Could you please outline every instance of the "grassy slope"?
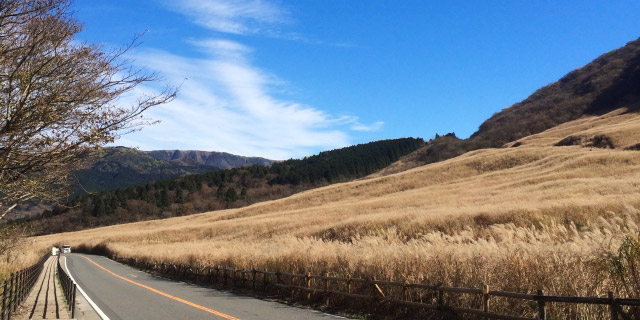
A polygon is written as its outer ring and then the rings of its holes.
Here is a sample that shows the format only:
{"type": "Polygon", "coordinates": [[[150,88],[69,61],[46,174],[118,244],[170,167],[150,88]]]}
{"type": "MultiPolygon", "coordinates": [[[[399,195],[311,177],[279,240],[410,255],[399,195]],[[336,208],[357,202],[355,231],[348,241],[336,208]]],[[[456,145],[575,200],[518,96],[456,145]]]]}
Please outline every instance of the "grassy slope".
{"type": "Polygon", "coordinates": [[[379,176],[395,173],[425,164],[446,160],[473,150],[499,147],[519,139],[536,134],[570,121],[589,115],[601,115],[625,106],[638,112],[640,96],[640,38],[618,49],[602,55],[582,68],[572,71],[556,82],[539,89],[526,99],[496,113],[481,124],[477,132],[467,139],[462,140],[450,135],[441,136],[431,140],[424,147],[405,157],[395,164],[377,174],[379,176]]]}
{"type": "Polygon", "coordinates": [[[482,281],[500,289],[527,291],[541,285],[555,293],[590,295],[601,293],[611,284],[601,269],[589,267],[607,245],[615,245],[624,235],[638,231],[640,216],[635,208],[640,204],[640,159],[638,151],[590,148],[577,146],[557,147],[552,145],[567,135],[609,134],[616,145],[622,147],[640,142],[640,115],[619,110],[600,117],[585,117],[522,140],[521,147],[477,150],[456,158],[388,176],[334,185],[304,192],[284,199],[256,204],[246,208],[207,213],[184,217],[115,226],[37,238],[36,247],[60,242],[96,244],[103,241],[120,254],[166,261],[196,261],[206,264],[226,264],[242,267],[252,266],[286,270],[304,269],[319,272],[326,268],[344,273],[357,273],[379,277],[477,286],[482,281]],[[431,268],[435,264],[447,265],[442,268],[431,268]],[[593,288],[594,278],[601,282],[593,288]],[[529,277],[521,276],[525,268],[529,277]],[[586,285],[572,285],[581,281],[586,285]]]}

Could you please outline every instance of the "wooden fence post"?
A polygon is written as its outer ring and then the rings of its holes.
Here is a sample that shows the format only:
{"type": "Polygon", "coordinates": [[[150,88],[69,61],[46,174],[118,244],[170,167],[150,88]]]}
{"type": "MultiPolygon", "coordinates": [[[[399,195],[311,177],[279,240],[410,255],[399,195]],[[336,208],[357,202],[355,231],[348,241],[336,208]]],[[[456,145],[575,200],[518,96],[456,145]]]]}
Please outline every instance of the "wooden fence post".
{"type": "Polygon", "coordinates": [[[237,276],[239,270],[237,268],[233,268],[232,273],[232,285],[235,287],[239,286],[238,285],[237,283],[239,280],[237,276]]]}
{"type": "Polygon", "coordinates": [[[347,293],[351,293],[351,275],[349,275],[351,274],[347,275],[346,286],[347,286],[346,290],[347,288],[347,293]]]}
{"type": "Polygon", "coordinates": [[[294,276],[290,276],[290,279],[289,284],[290,290],[291,300],[294,301],[295,295],[295,291],[294,287],[295,283],[294,281],[295,277],[294,276]]]}
{"type": "Polygon", "coordinates": [[[407,280],[405,280],[403,281],[402,290],[402,296],[404,301],[409,301],[408,293],[407,288],[407,280]]]}
{"type": "Polygon", "coordinates": [[[15,274],[12,273],[10,276],[10,280],[11,286],[10,290],[9,311],[8,318],[10,318],[11,314],[12,311],[16,311],[16,293],[17,295],[16,288],[16,281],[15,274]]]}
{"type": "Polygon", "coordinates": [[[0,318],[1,320],[5,320],[6,319],[5,314],[6,316],[6,304],[8,283],[6,279],[3,283],[3,287],[2,304],[2,312],[0,316],[0,318]]]}
{"type": "Polygon", "coordinates": [[[237,286],[236,282],[236,278],[237,270],[238,269],[234,268],[231,271],[231,279],[232,287],[236,287],[237,286]]]}
{"type": "Polygon", "coordinates": [[[617,306],[616,305],[615,301],[614,294],[612,291],[608,291],[608,298],[610,302],[609,301],[610,316],[611,320],[618,320],[617,306]]]}
{"type": "MultiPolygon", "coordinates": [[[[545,302],[541,300],[538,300],[538,319],[543,320],[547,319],[546,318],[546,313],[545,302]]],[[[541,297],[545,296],[544,295],[544,290],[540,289],[541,290],[537,290],[537,295],[541,297]]]]}
{"type": "Polygon", "coordinates": [[[263,278],[263,291],[266,291],[266,289],[268,282],[268,273],[267,275],[268,270],[266,269],[264,269],[263,278]]]}
{"type": "Polygon", "coordinates": [[[256,289],[256,269],[254,268],[252,268],[252,289],[255,293],[256,289]]]}
{"type": "Polygon", "coordinates": [[[489,286],[485,284],[483,284],[483,311],[487,312],[491,311],[488,309],[490,309],[489,298],[490,298],[489,291],[489,286]]]}
{"type": "MultiPolygon", "coordinates": [[[[308,271],[305,278],[306,288],[309,289],[310,289],[311,281],[311,273],[309,272],[308,271]]],[[[311,300],[311,291],[308,290],[306,296],[307,296],[307,300],[311,300]]]]}
{"type": "Polygon", "coordinates": [[[329,280],[327,279],[328,275],[329,275],[327,271],[324,271],[323,274],[324,287],[325,299],[325,305],[329,306],[329,280]]]}

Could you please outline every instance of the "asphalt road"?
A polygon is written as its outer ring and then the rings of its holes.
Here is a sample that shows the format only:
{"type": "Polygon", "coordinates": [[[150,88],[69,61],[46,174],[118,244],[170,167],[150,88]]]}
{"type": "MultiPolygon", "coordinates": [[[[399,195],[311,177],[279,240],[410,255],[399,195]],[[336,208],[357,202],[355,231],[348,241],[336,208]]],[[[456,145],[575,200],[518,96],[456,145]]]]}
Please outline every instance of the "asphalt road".
{"type": "Polygon", "coordinates": [[[66,259],[68,270],[79,286],[100,310],[98,313],[103,320],[132,319],[240,319],[246,320],[259,319],[281,319],[324,320],[345,318],[326,314],[317,311],[292,307],[282,304],[234,294],[161,278],[142,272],[100,256],[77,254],[63,254],[61,259],[66,259]]]}

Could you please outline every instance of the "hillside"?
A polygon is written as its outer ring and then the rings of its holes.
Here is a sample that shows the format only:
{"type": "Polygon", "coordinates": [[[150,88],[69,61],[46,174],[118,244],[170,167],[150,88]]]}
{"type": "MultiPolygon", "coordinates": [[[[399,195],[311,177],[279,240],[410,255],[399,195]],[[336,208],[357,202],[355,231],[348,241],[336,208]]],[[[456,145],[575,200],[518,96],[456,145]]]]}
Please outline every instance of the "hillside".
{"type": "MultiPolygon", "coordinates": [[[[155,221],[142,222],[37,238],[37,247],[64,241],[76,245],[105,243],[120,256],[133,256],[154,261],[186,262],[202,265],[224,265],[296,271],[301,266],[314,273],[329,269],[332,273],[473,287],[487,282],[493,288],[526,292],[541,288],[550,294],[581,295],[601,295],[611,288],[618,296],[631,294],[614,285],[612,276],[602,266],[607,249],[615,248],[625,236],[637,234],[640,221],[640,193],[637,185],[640,180],[640,157],[637,151],[625,150],[639,142],[640,115],[620,109],[601,116],[588,116],[523,139],[518,147],[477,150],[449,160],[382,177],[337,184],[299,193],[284,199],[255,204],[249,207],[155,221]],[[601,136],[610,136],[615,148],[597,148],[586,145],[558,146],[558,142],[570,136],[601,136]]],[[[550,306],[549,316],[571,315],[573,319],[607,314],[606,310],[578,307],[567,309],[560,304],[550,306]]],[[[496,301],[491,308],[527,315],[528,306],[506,304],[496,301]]]]}
{"type": "MultiPolygon", "coordinates": [[[[245,166],[255,165],[270,166],[274,161],[257,157],[245,157],[222,152],[216,152],[171,150],[143,151],[125,147],[107,147],[92,156],[84,168],[73,173],[71,184],[73,197],[86,194],[145,184],[152,181],[169,179],[176,177],[225,169],[237,168],[245,166]]],[[[21,204],[8,214],[7,220],[23,218],[36,217],[46,211],[54,209],[52,205],[36,201],[32,201],[21,204]]]]}
{"type": "Polygon", "coordinates": [[[194,166],[192,167],[204,166],[213,167],[219,169],[230,169],[245,166],[257,165],[268,166],[270,165],[275,161],[258,157],[247,157],[239,156],[223,152],[211,152],[192,150],[157,150],[155,151],[145,151],[146,154],[156,159],[166,161],[184,166],[194,166]]]}
{"type": "Polygon", "coordinates": [[[27,223],[33,232],[42,234],[76,230],[97,226],[160,218],[164,218],[214,210],[246,206],[257,202],[282,198],[301,191],[333,183],[348,181],[366,176],[387,166],[424,145],[423,139],[406,138],[400,139],[379,141],[323,152],[317,155],[298,160],[293,159],[274,163],[268,167],[257,165],[239,168],[212,171],[175,178],[162,180],[76,197],[64,208],[56,208],[44,212],[42,217],[18,221],[18,223],[27,223]]]}
{"type": "Polygon", "coordinates": [[[274,161],[256,157],[246,157],[220,152],[190,151],[174,150],[140,151],[135,149],[123,147],[105,148],[91,164],[89,168],[78,171],[76,175],[81,191],[96,192],[143,184],[155,180],[160,180],[197,173],[202,173],[215,170],[235,168],[252,165],[271,165],[274,161]]]}
{"type": "Polygon", "coordinates": [[[628,107],[640,100],[640,39],[628,43],[623,47],[602,55],[582,68],[572,71],[553,84],[543,87],[535,92],[525,100],[495,114],[480,125],[479,130],[470,137],[469,143],[477,147],[499,147],[506,143],[540,132],[566,122],[577,119],[584,115],[600,115],[622,107],[628,107]]]}
{"type": "MultiPolygon", "coordinates": [[[[387,153],[396,163],[380,162],[381,173],[365,165],[376,161],[344,163],[341,156],[320,155],[303,161],[275,163],[262,181],[272,187],[303,186],[318,187],[282,199],[184,217],[134,223],[36,238],[32,246],[40,248],[62,241],[79,245],[106,247],[120,257],[132,257],[146,261],[291,271],[329,272],[337,275],[479,288],[483,283],[500,290],[532,293],[544,288],[546,295],[605,296],[610,289],[617,296],[640,298],[640,285],[629,278],[640,276],[635,269],[640,245],[640,155],[640,97],[639,91],[640,40],[636,40],[543,88],[525,100],[492,116],[468,139],[459,139],[453,133],[435,137],[422,147],[416,143],[413,153],[387,153]],[[328,162],[342,163],[341,170],[330,165],[310,166],[313,161],[328,162]],[[331,182],[348,181],[347,177],[365,177],[355,181],[323,185],[331,182]]],[[[574,319],[605,319],[610,315],[607,307],[549,304],[548,317],[574,319]]],[[[529,317],[535,313],[535,305],[492,300],[491,310],[529,317]]],[[[154,199],[181,199],[178,187],[191,181],[184,178],[173,183],[175,189],[158,184],[153,185],[154,199]]],[[[460,306],[474,306],[472,298],[448,297],[449,302],[460,306]]],[[[236,188],[241,172],[229,180],[236,188]]],[[[96,221],[84,214],[75,219],[96,221]]],[[[96,199],[85,202],[95,210],[96,199]]],[[[183,207],[171,204],[170,209],[183,207]]]]}
{"type": "Polygon", "coordinates": [[[110,148],[106,148],[90,163],[88,168],[76,172],[75,175],[78,181],[78,194],[89,192],[95,192],[142,184],[155,180],[165,179],[195,173],[200,173],[219,169],[213,166],[197,165],[185,165],[171,162],[155,158],[151,156],[146,152],[124,147],[114,147],[110,148]]]}
{"type": "Polygon", "coordinates": [[[378,174],[383,175],[394,173],[421,165],[449,159],[469,151],[485,148],[497,148],[511,142],[543,131],[569,121],[575,120],[586,115],[601,115],[618,108],[625,107],[631,112],[638,111],[640,98],[640,38],[618,49],[602,55],[582,68],[570,72],[556,82],[539,89],[526,99],[496,113],[481,124],[478,130],[467,139],[458,139],[451,135],[439,136],[429,141],[426,146],[378,174]]]}

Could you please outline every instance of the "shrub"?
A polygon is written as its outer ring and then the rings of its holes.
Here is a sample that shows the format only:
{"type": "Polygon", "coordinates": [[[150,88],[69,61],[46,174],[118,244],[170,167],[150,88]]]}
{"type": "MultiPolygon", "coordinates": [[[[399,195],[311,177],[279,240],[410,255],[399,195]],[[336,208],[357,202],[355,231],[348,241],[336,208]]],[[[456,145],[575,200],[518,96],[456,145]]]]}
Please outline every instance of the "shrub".
{"type": "Polygon", "coordinates": [[[609,252],[606,257],[606,264],[612,279],[615,283],[615,287],[625,291],[626,296],[636,298],[640,298],[640,237],[636,236],[627,236],[619,247],[617,251],[609,252]]]}

